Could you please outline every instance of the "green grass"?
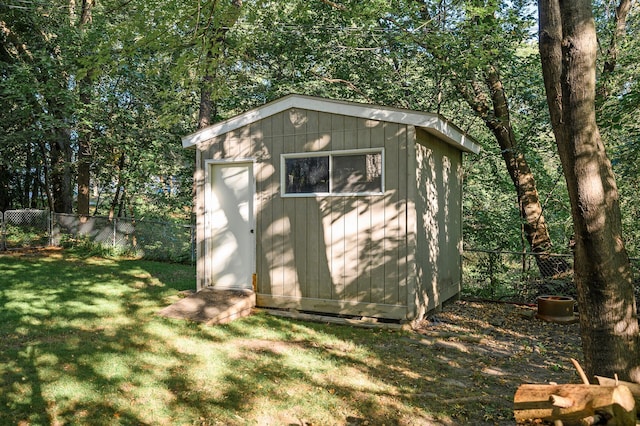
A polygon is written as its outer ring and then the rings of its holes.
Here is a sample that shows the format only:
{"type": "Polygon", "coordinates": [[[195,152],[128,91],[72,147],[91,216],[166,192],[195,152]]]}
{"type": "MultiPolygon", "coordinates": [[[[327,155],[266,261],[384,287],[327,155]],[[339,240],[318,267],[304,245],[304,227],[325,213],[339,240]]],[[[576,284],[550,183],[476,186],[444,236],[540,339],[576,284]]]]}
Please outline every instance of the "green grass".
{"type": "Polygon", "coordinates": [[[459,409],[445,407],[433,401],[441,380],[451,368],[434,354],[424,354],[416,346],[407,344],[404,332],[300,322],[259,313],[219,327],[159,317],[155,312],[177,300],[179,291],[195,287],[195,271],[189,266],[142,261],[84,258],[58,252],[45,255],[0,256],[0,425],[22,424],[153,425],[266,424],[281,425],[309,423],[318,425],[345,424],[455,424],[459,409]]]}

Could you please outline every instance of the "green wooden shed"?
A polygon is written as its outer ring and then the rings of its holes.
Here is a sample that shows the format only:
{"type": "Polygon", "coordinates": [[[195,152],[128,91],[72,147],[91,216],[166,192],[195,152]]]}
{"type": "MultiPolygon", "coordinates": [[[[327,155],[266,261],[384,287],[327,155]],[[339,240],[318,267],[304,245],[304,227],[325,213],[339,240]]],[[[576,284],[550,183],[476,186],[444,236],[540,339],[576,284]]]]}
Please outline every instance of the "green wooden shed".
{"type": "Polygon", "coordinates": [[[197,290],[207,287],[222,289],[254,289],[258,307],[291,308],[303,311],[405,320],[418,319],[461,291],[463,153],[479,153],[475,140],[438,114],[297,95],[289,95],[182,138],[183,147],[197,150],[194,179],[197,226],[197,290]]]}

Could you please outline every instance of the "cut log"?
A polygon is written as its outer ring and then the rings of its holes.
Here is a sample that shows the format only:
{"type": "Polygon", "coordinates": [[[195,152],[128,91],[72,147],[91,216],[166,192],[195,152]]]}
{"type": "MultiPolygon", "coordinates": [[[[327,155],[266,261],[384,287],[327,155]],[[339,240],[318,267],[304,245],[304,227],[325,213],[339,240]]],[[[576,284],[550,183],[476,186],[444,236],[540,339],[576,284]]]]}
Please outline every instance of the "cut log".
{"type": "Polygon", "coordinates": [[[517,390],[514,396],[514,414],[516,422],[523,422],[536,419],[552,422],[559,420],[565,425],[578,425],[593,424],[589,418],[594,419],[598,417],[611,417],[611,422],[607,424],[636,426],[636,407],[634,398],[629,388],[623,385],[615,386],[605,386],[578,384],[553,385],[523,384],[517,390]]]}
{"type": "Polygon", "coordinates": [[[605,377],[599,376],[595,376],[599,384],[605,386],[611,386],[622,385],[626,386],[630,390],[633,395],[636,402],[636,406],[640,408],[640,384],[625,381],[621,381],[616,379],[605,377]]]}

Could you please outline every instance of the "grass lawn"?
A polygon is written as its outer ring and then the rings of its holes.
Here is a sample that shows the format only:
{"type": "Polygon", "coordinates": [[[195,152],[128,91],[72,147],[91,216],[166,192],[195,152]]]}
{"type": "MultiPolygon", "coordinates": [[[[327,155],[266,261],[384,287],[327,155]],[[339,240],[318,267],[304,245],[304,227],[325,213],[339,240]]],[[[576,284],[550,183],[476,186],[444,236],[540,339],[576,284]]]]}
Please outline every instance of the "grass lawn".
{"type": "Polygon", "coordinates": [[[467,390],[457,386],[442,387],[443,380],[461,367],[438,355],[438,349],[409,344],[406,332],[301,322],[259,313],[219,327],[159,317],[155,313],[176,300],[179,291],[195,287],[194,267],[145,261],[83,258],[62,251],[19,255],[0,255],[0,424],[39,425],[77,424],[222,425],[268,424],[365,425],[493,424],[510,417],[511,406],[443,404],[444,399],[473,395],[473,386],[467,390]]]}

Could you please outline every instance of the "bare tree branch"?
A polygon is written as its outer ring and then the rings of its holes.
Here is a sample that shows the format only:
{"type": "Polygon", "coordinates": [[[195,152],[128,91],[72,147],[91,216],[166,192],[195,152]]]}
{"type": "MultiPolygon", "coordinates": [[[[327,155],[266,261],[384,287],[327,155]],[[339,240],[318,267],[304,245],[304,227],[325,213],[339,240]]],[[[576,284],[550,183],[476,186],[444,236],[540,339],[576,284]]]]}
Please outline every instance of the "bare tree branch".
{"type": "Polygon", "coordinates": [[[338,78],[332,78],[324,76],[314,71],[310,71],[312,75],[317,77],[328,83],[332,83],[333,84],[337,83],[345,85],[345,86],[364,97],[368,101],[366,102],[374,103],[373,99],[369,97],[351,81],[346,80],[338,78]]]}

